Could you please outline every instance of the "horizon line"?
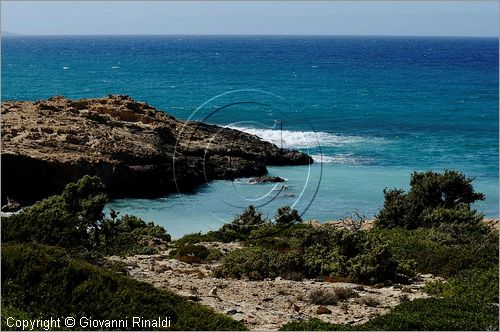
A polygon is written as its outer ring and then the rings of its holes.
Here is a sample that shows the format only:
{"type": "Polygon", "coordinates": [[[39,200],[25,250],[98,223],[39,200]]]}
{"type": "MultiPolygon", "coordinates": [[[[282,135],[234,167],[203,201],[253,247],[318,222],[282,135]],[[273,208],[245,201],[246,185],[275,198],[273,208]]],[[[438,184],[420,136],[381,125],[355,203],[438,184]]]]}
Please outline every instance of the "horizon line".
{"type": "Polygon", "coordinates": [[[61,34],[57,33],[41,34],[30,34],[14,33],[5,31],[1,31],[1,37],[59,37],[57,36],[66,37],[86,37],[84,36],[93,37],[115,37],[138,36],[233,36],[250,37],[254,36],[259,37],[263,37],[270,36],[268,37],[279,36],[289,37],[300,36],[305,37],[309,36],[324,37],[406,37],[449,38],[499,38],[499,35],[425,35],[403,34],[397,34],[393,35],[389,34],[319,34],[286,33],[284,34],[262,33],[258,34],[232,33],[129,33],[91,34],[80,33],[72,34],[61,34]]]}

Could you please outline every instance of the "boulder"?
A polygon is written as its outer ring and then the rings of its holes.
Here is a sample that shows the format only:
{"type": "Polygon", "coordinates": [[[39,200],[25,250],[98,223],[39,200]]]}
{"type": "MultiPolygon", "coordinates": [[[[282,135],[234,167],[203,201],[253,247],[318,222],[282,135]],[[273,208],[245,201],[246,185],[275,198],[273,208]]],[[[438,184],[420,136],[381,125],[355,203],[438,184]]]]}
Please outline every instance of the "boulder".
{"type": "Polygon", "coordinates": [[[326,314],[330,314],[333,312],[327,308],[323,306],[319,306],[316,311],[316,314],[321,315],[326,314]]]}

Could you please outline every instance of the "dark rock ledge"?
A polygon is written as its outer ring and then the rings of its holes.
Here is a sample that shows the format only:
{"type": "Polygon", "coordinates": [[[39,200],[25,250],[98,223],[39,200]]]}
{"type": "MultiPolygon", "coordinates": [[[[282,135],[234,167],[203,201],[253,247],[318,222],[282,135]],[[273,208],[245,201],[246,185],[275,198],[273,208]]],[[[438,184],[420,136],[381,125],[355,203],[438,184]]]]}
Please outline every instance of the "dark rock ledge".
{"type": "Polygon", "coordinates": [[[269,183],[267,182],[276,183],[285,182],[285,179],[281,178],[282,177],[274,176],[265,175],[257,177],[256,177],[249,180],[250,183],[269,183]]]}
{"type": "Polygon", "coordinates": [[[77,180],[85,174],[98,175],[102,178],[111,197],[152,197],[178,191],[190,191],[207,180],[236,178],[263,175],[267,173],[266,165],[306,165],[313,162],[309,156],[298,151],[284,150],[255,136],[235,130],[202,123],[181,121],[142,102],[137,102],[128,96],[111,95],[105,98],[70,100],[59,96],[40,101],[4,101],[1,106],[2,132],[1,170],[2,174],[2,201],[9,197],[24,205],[61,191],[66,183],[77,180]]]}

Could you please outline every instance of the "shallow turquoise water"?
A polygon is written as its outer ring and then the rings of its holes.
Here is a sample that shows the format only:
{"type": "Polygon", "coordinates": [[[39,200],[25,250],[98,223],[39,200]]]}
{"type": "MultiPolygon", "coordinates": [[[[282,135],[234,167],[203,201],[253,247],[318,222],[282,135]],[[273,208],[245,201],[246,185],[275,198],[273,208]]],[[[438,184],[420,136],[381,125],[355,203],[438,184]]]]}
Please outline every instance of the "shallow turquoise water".
{"type": "MultiPolygon", "coordinates": [[[[267,217],[272,218],[279,206],[292,205],[302,212],[308,208],[303,216],[303,220],[314,219],[322,221],[333,220],[345,217],[348,212],[357,211],[369,218],[373,217],[383,204],[383,190],[386,186],[408,189],[409,176],[413,170],[395,167],[374,168],[370,166],[332,165],[326,166],[317,195],[313,198],[319,178],[319,164],[312,166],[313,173],[301,199],[298,199],[305,185],[304,176],[307,172],[306,167],[269,167],[270,174],[279,176],[289,179],[286,183],[287,189],[281,190],[282,183],[274,184],[249,184],[245,178],[235,181],[215,181],[200,187],[195,195],[178,194],[158,199],[128,199],[112,201],[108,206],[119,211],[123,214],[136,214],[149,221],[155,221],[165,226],[175,238],[191,232],[216,230],[224,223],[230,221],[249,204],[260,205],[259,210],[267,217]],[[265,204],[275,196],[271,203],[265,204]],[[258,198],[270,194],[264,199],[258,198]]],[[[495,183],[477,181],[476,186],[479,191],[494,193],[498,188],[495,183]]],[[[495,210],[488,210],[489,206],[495,206],[487,201],[476,204],[477,208],[490,216],[495,215],[495,210]]]]}
{"type": "Polygon", "coordinates": [[[183,119],[203,120],[219,107],[238,102],[255,102],[259,104],[235,104],[211,115],[204,121],[239,128],[286,147],[296,148],[310,153],[319,162],[310,167],[272,167],[270,173],[288,178],[286,190],[269,191],[273,184],[251,185],[243,181],[218,181],[200,187],[197,195],[176,195],[154,200],[122,200],[110,202],[109,206],[165,225],[174,236],[218,227],[251,203],[261,206],[263,213],[272,217],[277,206],[291,204],[304,213],[304,218],[327,220],[341,217],[355,208],[370,217],[381,207],[384,187],[407,188],[411,171],[456,169],[475,179],[475,187],[486,194],[486,200],[476,206],[488,216],[498,216],[498,38],[403,38],[381,37],[274,37],[128,36],[122,37],[15,37],[2,39],[2,99],[39,99],[58,94],[73,98],[102,96],[111,93],[128,94],[183,119]],[[209,102],[194,113],[197,107],[216,96],[234,90],[209,102]],[[283,131],[278,130],[278,123],[283,123],[283,131]],[[277,193],[276,199],[263,205],[277,193]]]}

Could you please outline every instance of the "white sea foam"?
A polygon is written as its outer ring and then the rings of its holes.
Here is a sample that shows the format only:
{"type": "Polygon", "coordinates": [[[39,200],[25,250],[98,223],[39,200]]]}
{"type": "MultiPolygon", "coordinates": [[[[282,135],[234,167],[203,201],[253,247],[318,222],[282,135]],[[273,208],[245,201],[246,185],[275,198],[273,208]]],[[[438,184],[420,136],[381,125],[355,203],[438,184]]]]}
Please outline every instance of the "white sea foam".
{"type": "Polygon", "coordinates": [[[374,140],[367,137],[344,135],[338,135],[324,132],[304,131],[296,131],[269,129],[261,129],[233,126],[229,126],[229,128],[235,129],[258,136],[262,139],[283,147],[286,148],[312,148],[320,146],[325,147],[337,147],[361,143],[374,140]]]}
{"type": "Polygon", "coordinates": [[[360,158],[355,157],[351,154],[338,154],[333,156],[329,155],[311,155],[312,159],[313,157],[314,162],[321,163],[327,163],[348,164],[362,164],[368,162],[368,160],[360,158]]]}

